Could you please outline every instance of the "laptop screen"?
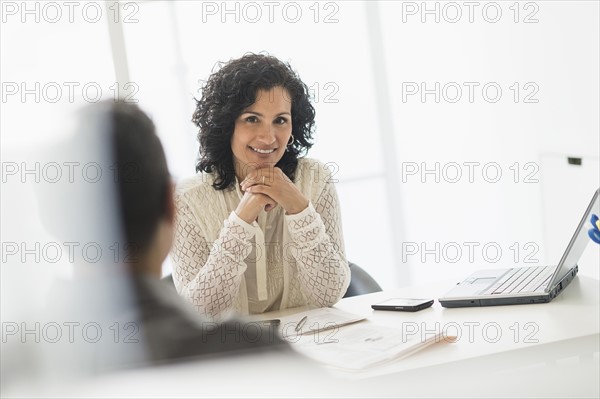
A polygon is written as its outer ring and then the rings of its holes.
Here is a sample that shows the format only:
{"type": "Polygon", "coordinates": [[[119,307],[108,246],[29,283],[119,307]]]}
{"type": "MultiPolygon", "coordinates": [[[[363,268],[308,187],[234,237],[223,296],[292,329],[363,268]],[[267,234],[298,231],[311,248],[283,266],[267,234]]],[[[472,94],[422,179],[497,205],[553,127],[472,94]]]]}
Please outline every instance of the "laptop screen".
{"type": "Polygon", "coordinates": [[[592,213],[599,214],[599,195],[600,189],[597,189],[576,230],[552,277],[551,282],[547,287],[547,289],[553,288],[570,270],[576,266],[579,259],[583,253],[587,245],[590,240],[587,232],[592,213]]]}

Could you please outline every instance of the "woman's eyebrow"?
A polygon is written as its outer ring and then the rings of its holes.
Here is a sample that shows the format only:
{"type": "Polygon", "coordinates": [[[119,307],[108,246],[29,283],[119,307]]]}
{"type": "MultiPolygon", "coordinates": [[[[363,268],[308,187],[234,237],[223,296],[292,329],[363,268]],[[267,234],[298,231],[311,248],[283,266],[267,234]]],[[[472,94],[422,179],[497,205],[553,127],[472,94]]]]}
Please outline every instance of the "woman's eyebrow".
{"type": "MultiPolygon", "coordinates": [[[[255,111],[243,111],[242,114],[253,114],[261,117],[265,116],[263,114],[255,111]]],[[[291,116],[291,113],[286,111],[276,114],[275,116],[287,115],[291,116]]]]}

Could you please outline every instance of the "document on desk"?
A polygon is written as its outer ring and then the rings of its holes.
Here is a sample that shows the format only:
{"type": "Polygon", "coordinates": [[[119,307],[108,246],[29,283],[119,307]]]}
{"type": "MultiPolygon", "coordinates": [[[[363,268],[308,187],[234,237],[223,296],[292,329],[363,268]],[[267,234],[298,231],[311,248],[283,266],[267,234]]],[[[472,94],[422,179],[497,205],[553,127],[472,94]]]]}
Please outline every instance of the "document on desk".
{"type": "Polygon", "coordinates": [[[368,324],[358,324],[339,329],[333,329],[326,333],[321,333],[310,336],[301,336],[292,343],[292,348],[304,355],[326,365],[350,371],[359,371],[398,359],[404,358],[436,342],[452,342],[456,339],[439,333],[430,334],[423,338],[421,334],[403,335],[402,330],[393,328],[368,324]]]}
{"type": "Polygon", "coordinates": [[[335,329],[364,320],[367,317],[347,312],[334,308],[318,308],[303,311],[289,316],[280,317],[280,325],[279,330],[281,335],[285,338],[295,338],[299,336],[335,329]]]}

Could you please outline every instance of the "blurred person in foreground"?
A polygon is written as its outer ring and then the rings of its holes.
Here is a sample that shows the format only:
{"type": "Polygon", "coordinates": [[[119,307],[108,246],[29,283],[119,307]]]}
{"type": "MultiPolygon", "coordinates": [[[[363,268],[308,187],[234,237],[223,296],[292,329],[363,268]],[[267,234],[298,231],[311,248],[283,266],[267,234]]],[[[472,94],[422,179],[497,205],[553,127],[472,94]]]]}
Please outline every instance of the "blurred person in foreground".
{"type": "Polygon", "coordinates": [[[254,314],[300,306],[325,307],[332,306],[342,298],[350,282],[350,271],[345,254],[338,197],[331,179],[331,172],[322,162],[302,157],[311,147],[316,113],[310,101],[308,88],[289,65],[272,56],[260,54],[248,54],[223,64],[210,76],[204,85],[193,116],[193,122],[199,129],[199,159],[196,167],[197,175],[180,183],[176,191],[176,236],[172,253],[174,281],[178,291],[202,315],[211,319],[221,320],[233,314],[254,314]]]}
{"type": "Polygon", "coordinates": [[[138,106],[122,102],[104,101],[84,108],[78,115],[75,134],[59,146],[47,146],[35,161],[77,165],[97,165],[98,179],[64,179],[54,182],[41,182],[35,185],[38,208],[36,214],[49,234],[76,249],[69,261],[69,276],[65,276],[54,262],[33,262],[11,266],[24,273],[3,273],[16,293],[9,298],[18,302],[32,301],[33,282],[46,278],[49,288],[40,294],[45,302],[31,311],[9,318],[10,329],[3,329],[2,362],[2,392],[14,392],[18,396],[46,396],[44,393],[68,389],[82,379],[120,370],[190,360],[210,360],[260,352],[287,357],[292,350],[277,334],[275,326],[265,322],[244,323],[235,319],[221,324],[201,318],[177,293],[171,283],[160,280],[162,263],[169,252],[173,239],[175,210],[172,185],[163,149],[152,121],[138,106]],[[99,251],[80,254],[85,243],[99,251]]]}
{"type": "Polygon", "coordinates": [[[99,106],[97,111],[110,121],[115,163],[118,171],[115,176],[126,252],[124,262],[129,271],[134,290],[134,306],[147,346],[150,361],[170,360],[215,353],[261,348],[275,344],[285,347],[270,324],[257,322],[251,327],[235,320],[220,325],[202,318],[178,296],[173,286],[160,280],[162,263],[170,251],[173,240],[175,217],[173,194],[174,186],[171,181],[164,152],[153,123],[146,114],[135,105],[121,102],[107,102],[99,106]]]}

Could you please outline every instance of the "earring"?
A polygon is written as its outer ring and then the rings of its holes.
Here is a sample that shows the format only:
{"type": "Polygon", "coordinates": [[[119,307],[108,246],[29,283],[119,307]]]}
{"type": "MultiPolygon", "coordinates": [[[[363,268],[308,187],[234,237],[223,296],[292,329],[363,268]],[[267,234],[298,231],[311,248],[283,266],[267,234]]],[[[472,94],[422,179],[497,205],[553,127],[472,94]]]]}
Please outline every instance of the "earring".
{"type": "Polygon", "coordinates": [[[293,135],[291,135],[291,141],[289,141],[287,145],[288,147],[292,145],[295,141],[295,139],[293,135]]]}

